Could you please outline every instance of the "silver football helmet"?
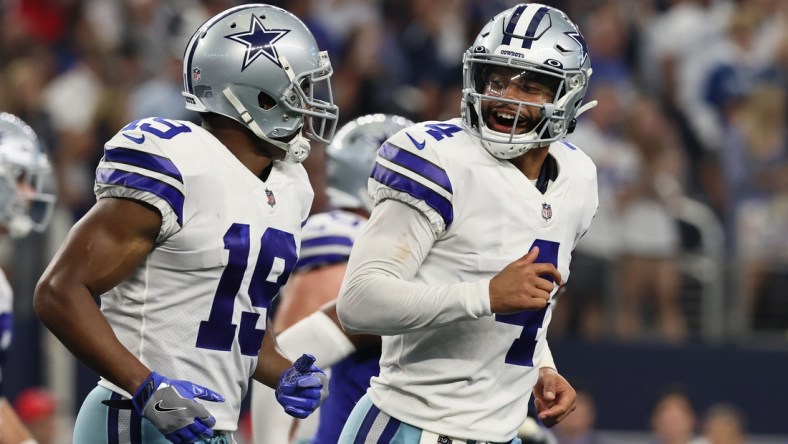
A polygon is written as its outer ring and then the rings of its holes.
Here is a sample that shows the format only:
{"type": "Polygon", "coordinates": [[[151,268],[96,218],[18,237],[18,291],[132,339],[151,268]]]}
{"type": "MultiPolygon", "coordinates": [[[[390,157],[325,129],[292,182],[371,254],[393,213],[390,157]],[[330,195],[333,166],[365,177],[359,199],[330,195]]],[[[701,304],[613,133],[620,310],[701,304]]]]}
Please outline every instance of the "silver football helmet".
{"type": "Polygon", "coordinates": [[[41,232],[46,228],[51,218],[56,198],[51,194],[44,192],[45,181],[49,176],[51,169],[48,157],[43,151],[35,133],[27,124],[17,117],[8,113],[0,113],[0,225],[14,238],[25,237],[31,230],[41,232]]]}
{"type": "Polygon", "coordinates": [[[367,183],[376,159],[378,150],[384,141],[402,129],[410,126],[414,123],[401,116],[382,114],[372,114],[359,117],[340,128],[333,141],[327,148],[327,195],[332,206],[336,208],[363,209],[371,212],[373,204],[367,192],[367,183]]]}
{"type": "Polygon", "coordinates": [[[480,138],[484,147],[495,157],[505,159],[517,157],[532,148],[543,146],[563,138],[573,130],[578,116],[596,105],[595,101],[582,105],[592,71],[585,41],[575,24],[560,10],[540,4],[520,4],[500,13],[485,25],[470,48],[466,52],[463,59],[463,99],[461,105],[463,124],[470,132],[480,138]],[[548,79],[555,87],[552,101],[544,103],[525,102],[484,94],[490,73],[496,66],[517,70],[525,77],[548,79]],[[506,132],[491,130],[482,113],[484,101],[504,102],[512,112],[504,118],[512,120],[511,131],[506,132]],[[526,106],[540,108],[541,121],[523,134],[517,134],[519,124],[526,106]]]}
{"type": "Polygon", "coordinates": [[[309,142],[302,136],[302,127],[310,139],[326,143],[332,139],[337,124],[338,108],[333,102],[330,78],[333,72],[327,53],[319,50],[314,37],[301,20],[283,9],[263,4],[249,4],[228,9],[204,23],[193,35],[185,50],[183,65],[184,87],[183,95],[190,110],[220,114],[240,122],[262,139],[286,151],[291,159],[300,162],[309,154],[309,142]]]}

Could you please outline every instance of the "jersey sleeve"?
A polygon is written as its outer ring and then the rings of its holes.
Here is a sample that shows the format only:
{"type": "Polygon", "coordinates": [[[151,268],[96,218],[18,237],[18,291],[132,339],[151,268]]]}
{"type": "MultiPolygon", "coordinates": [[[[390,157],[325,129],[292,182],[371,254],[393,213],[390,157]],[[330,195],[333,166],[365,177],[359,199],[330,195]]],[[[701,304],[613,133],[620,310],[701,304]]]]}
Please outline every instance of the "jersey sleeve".
{"type": "Polygon", "coordinates": [[[434,140],[419,125],[401,131],[383,143],[379,150],[368,185],[368,191],[375,205],[385,200],[391,199],[399,201],[415,208],[427,218],[434,233],[438,238],[451,226],[454,216],[452,183],[434,147],[434,140]]]}
{"type": "Polygon", "coordinates": [[[294,268],[293,273],[303,272],[322,266],[347,262],[349,257],[352,246],[359,234],[364,223],[364,219],[354,214],[342,211],[332,211],[330,212],[316,214],[308,218],[303,228],[300,256],[294,268]]]}
{"type": "Polygon", "coordinates": [[[111,197],[135,200],[155,207],[162,216],[162,222],[157,241],[161,241],[178,232],[183,224],[184,204],[185,200],[183,175],[167,151],[167,140],[161,139],[136,129],[130,130],[123,129],[104,146],[104,154],[97,167],[94,191],[97,199],[111,197]]]}
{"type": "Polygon", "coordinates": [[[434,235],[428,221],[416,215],[416,208],[389,199],[381,203],[365,226],[355,244],[337,301],[337,313],[345,331],[352,334],[361,333],[381,335],[394,335],[441,327],[454,322],[472,320],[492,315],[489,294],[489,278],[473,282],[459,282],[437,285],[428,285],[411,281],[416,274],[435,241],[434,235]]]}

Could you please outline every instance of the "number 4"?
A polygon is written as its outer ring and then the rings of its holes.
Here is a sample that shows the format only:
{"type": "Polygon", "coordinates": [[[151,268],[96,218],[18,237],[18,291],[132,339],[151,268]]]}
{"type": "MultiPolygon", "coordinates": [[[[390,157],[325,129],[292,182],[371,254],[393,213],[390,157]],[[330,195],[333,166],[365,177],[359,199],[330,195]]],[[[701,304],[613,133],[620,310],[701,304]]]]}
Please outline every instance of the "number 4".
{"type": "MultiPolygon", "coordinates": [[[[515,340],[506,355],[505,363],[515,365],[533,367],[533,357],[537,341],[536,336],[543,323],[549,304],[539,311],[525,311],[512,314],[500,315],[496,314],[496,321],[514,325],[524,326],[519,338],[515,340]]],[[[559,243],[551,241],[536,239],[530,248],[539,247],[539,254],[534,262],[551,263],[557,267],[559,243]]],[[[544,277],[552,282],[552,277],[544,277]]]]}

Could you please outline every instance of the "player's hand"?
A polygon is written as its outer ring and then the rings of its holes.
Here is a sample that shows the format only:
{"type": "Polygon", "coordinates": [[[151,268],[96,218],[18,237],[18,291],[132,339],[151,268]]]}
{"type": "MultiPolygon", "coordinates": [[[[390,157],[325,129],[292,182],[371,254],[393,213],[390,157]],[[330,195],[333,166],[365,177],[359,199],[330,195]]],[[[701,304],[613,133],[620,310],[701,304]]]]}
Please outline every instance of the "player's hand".
{"type": "Polygon", "coordinates": [[[538,418],[546,427],[551,427],[560,422],[576,408],[576,392],[566,379],[559,374],[552,368],[547,367],[540,369],[538,381],[533,391],[538,418]]]}
{"type": "Polygon", "coordinates": [[[315,411],[328,395],[328,379],[326,375],[321,369],[314,365],[315,357],[308,354],[304,354],[294,362],[292,366],[281,375],[275,393],[277,401],[283,406],[286,413],[294,417],[303,419],[315,411]]]}
{"type": "Polygon", "coordinates": [[[216,422],[214,418],[202,404],[195,400],[200,399],[213,402],[224,402],[223,396],[206,388],[184,380],[170,380],[153,371],[142,385],[133,394],[131,402],[134,408],[138,413],[151,421],[164,435],[168,440],[174,443],[190,443],[214,436],[212,428],[216,422]]]}
{"type": "Polygon", "coordinates": [[[491,312],[505,314],[519,312],[525,310],[539,310],[546,307],[555,284],[562,285],[561,275],[552,263],[534,263],[539,253],[539,248],[535,247],[521,258],[509,264],[499,273],[491,279],[489,288],[491,312]]]}

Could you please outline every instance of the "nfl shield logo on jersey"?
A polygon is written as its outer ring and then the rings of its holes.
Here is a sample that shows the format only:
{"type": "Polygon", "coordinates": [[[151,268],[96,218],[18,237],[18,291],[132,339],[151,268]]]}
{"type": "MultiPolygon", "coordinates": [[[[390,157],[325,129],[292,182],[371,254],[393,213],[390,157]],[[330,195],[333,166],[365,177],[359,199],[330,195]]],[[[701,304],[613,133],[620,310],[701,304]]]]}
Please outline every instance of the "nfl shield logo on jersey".
{"type": "Polygon", "coordinates": [[[550,220],[552,216],[552,209],[550,204],[546,203],[542,203],[542,213],[541,211],[542,216],[545,221],[546,222],[550,220]]]}
{"type": "Polygon", "coordinates": [[[192,78],[193,82],[199,82],[201,79],[201,69],[198,67],[194,67],[192,70],[192,78]]]}
{"type": "Polygon", "coordinates": [[[267,201],[270,206],[273,207],[276,205],[276,200],[274,195],[272,191],[268,189],[264,189],[267,197],[267,201]]]}

